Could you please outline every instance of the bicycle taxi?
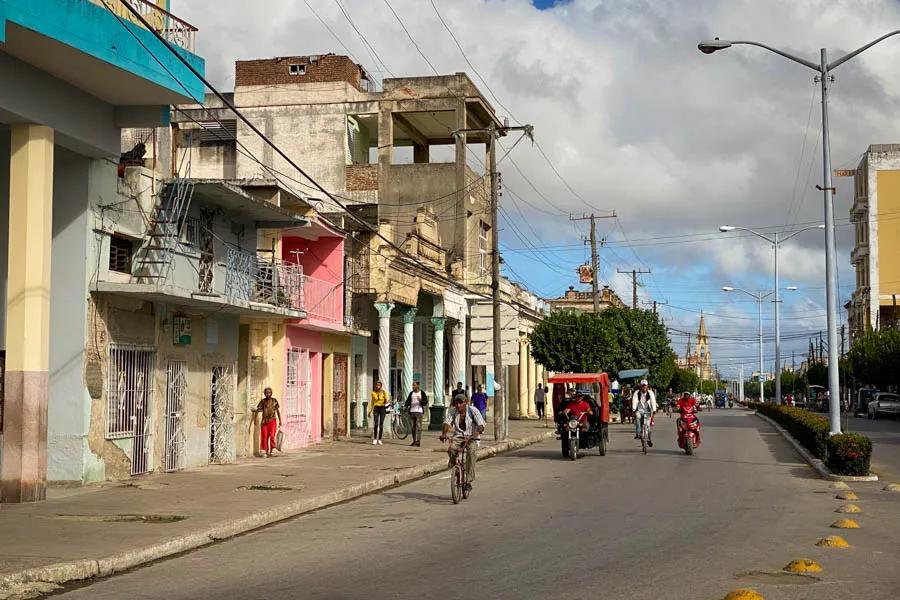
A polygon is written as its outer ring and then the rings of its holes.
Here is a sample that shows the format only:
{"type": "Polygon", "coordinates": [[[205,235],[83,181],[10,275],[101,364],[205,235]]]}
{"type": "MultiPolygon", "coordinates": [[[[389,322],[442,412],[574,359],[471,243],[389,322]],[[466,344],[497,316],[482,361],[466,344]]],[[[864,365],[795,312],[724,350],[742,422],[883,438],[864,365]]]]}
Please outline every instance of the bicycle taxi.
{"type": "Polygon", "coordinates": [[[552,385],[552,406],[563,457],[576,460],[580,451],[598,447],[600,456],[605,456],[608,444],[609,404],[610,382],[607,373],[558,373],[548,379],[548,383],[552,385]],[[577,422],[571,423],[561,415],[568,402],[567,389],[583,395],[591,407],[593,414],[587,417],[588,428],[581,431],[577,422]]]}

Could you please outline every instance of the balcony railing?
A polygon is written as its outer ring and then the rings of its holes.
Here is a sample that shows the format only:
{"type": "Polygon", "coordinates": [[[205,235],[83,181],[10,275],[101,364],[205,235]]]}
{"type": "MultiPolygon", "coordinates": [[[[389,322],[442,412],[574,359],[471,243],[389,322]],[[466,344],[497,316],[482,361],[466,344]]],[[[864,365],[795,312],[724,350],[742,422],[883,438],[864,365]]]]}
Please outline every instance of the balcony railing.
{"type": "Polygon", "coordinates": [[[267,304],[278,307],[299,310],[303,309],[303,282],[302,267],[298,264],[263,258],[252,253],[229,247],[226,257],[225,295],[230,298],[247,301],[267,304]]]}
{"type": "Polygon", "coordinates": [[[342,284],[334,283],[303,275],[302,280],[303,308],[307,313],[308,317],[339,324],[343,322],[343,303],[342,284]]]}
{"type": "Polygon", "coordinates": [[[110,8],[116,15],[137,25],[141,25],[125,4],[126,3],[136,10],[150,25],[152,29],[158,32],[167,41],[194,54],[197,28],[183,20],[173,15],[150,0],[91,0],[96,4],[110,8]]]}

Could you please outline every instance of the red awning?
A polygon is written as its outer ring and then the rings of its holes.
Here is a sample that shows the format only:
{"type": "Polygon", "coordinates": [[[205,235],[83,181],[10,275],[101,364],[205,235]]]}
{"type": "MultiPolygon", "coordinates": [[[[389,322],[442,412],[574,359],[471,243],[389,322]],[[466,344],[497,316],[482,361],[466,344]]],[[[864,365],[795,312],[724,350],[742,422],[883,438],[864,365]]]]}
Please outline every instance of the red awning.
{"type": "Polygon", "coordinates": [[[608,381],[608,377],[606,373],[559,373],[547,379],[548,383],[599,383],[608,381]]]}

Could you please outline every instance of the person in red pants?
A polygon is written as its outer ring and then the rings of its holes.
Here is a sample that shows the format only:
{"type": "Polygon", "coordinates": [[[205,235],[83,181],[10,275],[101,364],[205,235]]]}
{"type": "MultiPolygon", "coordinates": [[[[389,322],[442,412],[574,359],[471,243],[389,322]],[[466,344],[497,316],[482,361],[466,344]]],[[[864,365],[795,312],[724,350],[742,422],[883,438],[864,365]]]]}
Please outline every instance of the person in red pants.
{"type": "Polygon", "coordinates": [[[276,398],[274,398],[272,389],[268,387],[264,389],[264,398],[260,400],[254,412],[254,424],[256,423],[257,415],[261,415],[261,450],[265,452],[267,457],[271,457],[276,444],[275,443],[276,434],[282,421],[279,404],[276,398]]]}

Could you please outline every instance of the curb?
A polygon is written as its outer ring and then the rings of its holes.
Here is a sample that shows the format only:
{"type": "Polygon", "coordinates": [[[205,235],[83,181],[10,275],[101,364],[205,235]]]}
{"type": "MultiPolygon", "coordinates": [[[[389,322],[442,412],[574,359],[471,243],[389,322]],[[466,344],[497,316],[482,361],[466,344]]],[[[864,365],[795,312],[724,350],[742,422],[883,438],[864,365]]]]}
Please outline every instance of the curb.
{"type": "Polygon", "coordinates": [[[768,417],[757,412],[753,413],[768,423],[788,441],[801,456],[819,475],[823,479],[832,481],[855,482],[869,482],[878,481],[878,476],[874,474],[863,476],[858,476],[838,475],[831,473],[823,461],[813,456],[798,442],[793,437],[790,433],[773,420],[768,417]]]}
{"type": "MultiPolygon", "coordinates": [[[[349,486],[321,495],[292,502],[228,522],[220,523],[175,539],[97,559],[81,559],[23,570],[16,573],[0,576],[0,598],[23,594],[29,585],[48,584],[60,585],[75,581],[107,576],[245,533],[306,513],[325,508],[395,486],[421,479],[446,469],[447,463],[444,459],[399,470],[392,474],[349,486]]],[[[520,438],[506,440],[478,450],[477,457],[482,460],[555,437],[555,429],[520,438]]]]}

